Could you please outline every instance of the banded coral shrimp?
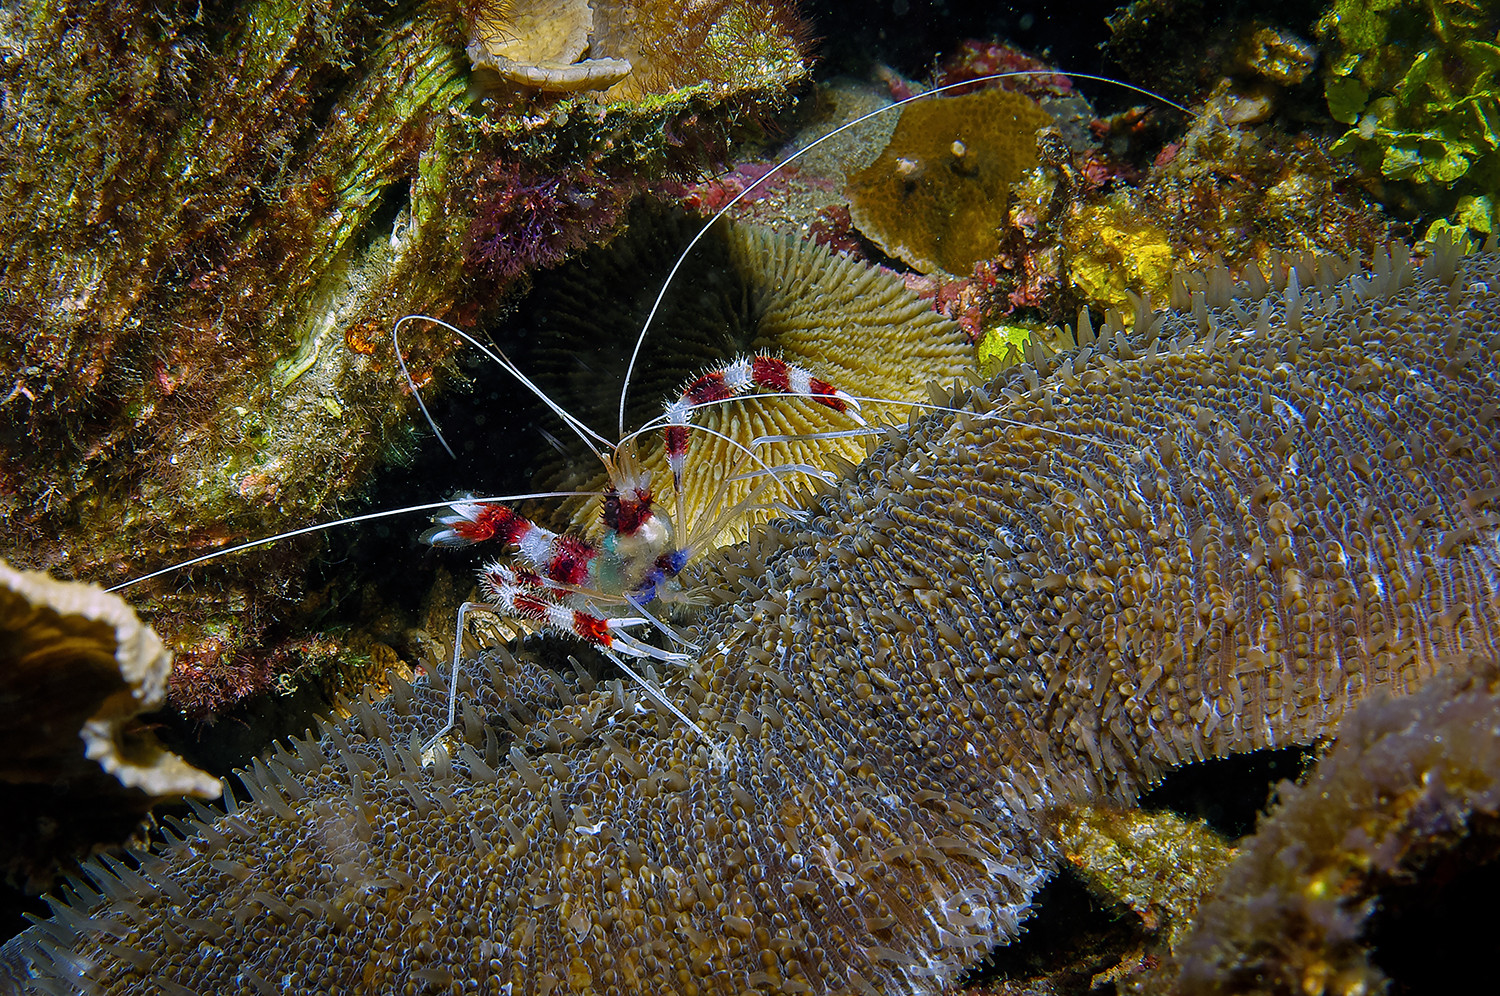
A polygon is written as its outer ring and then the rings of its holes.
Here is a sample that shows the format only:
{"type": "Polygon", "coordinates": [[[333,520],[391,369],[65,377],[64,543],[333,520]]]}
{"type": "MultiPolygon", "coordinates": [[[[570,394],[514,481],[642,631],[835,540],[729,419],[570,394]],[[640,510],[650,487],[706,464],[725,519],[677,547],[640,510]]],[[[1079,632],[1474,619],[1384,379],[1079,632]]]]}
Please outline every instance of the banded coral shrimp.
{"type": "MultiPolygon", "coordinates": [[[[541,531],[533,534],[541,551],[537,557],[525,558],[529,566],[520,573],[501,564],[499,569],[488,571],[490,605],[499,605],[509,614],[529,614],[534,621],[590,644],[627,656],[665,663],[679,658],[631,637],[626,630],[632,627],[654,627],[673,640],[670,626],[663,620],[653,618],[643,607],[667,587],[694,554],[706,546],[703,523],[673,546],[669,532],[652,532],[650,527],[671,519],[678,528],[688,526],[680,505],[682,491],[678,488],[675,499],[678,505],[675,514],[641,519],[628,534],[612,526],[606,544],[630,546],[637,530],[651,531],[651,538],[641,543],[635,551],[615,558],[614,566],[605,572],[613,578],[593,578],[588,586],[576,583],[586,579],[569,575],[579,556],[594,563],[610,559],[596,557],[602,547],[560,539],[548,539],[541,531]],[[559,542],[571,545],[566,569],[560,564],[554,566],[559,542]],[[598,604],[602,601],[613,602],[616,610],[630,613],[613,620],[598,604]],[[678,561],[665,571],[655,566],[655,559],[668,556],[678,561]],[[645,568],[659,571],[659,578],[649,578],[645,568]],[[578,590],[568,591],[554,585],[569,585],[578,590]],[[549,576],[554,570],[563,577],[549,576]],[[611,643],[604,644],[605,635],[611,643]]],[[[729,403],[732,399],[715,394],[727,376],[740,389],[757,381],[753,372],[733,363],[700,379],[699,385],[706,393],[692,398],[687,391],[678,401],[679,412],[658,424],[648,424],[630,435],[625,434],[624,409],[632,371],[661,308],[686,259],[714,224],[756,189],[753,184],[718,210],[685,247],[662,283],[635,344],[620,401],[619,442],[612,442],[594,432],[595,445],[611,449],[630,442],[634,436],[664,427],[678,439],[668,447],[678,447],[678,464],[686,454],[687,414],[700,405],[729,403]]],[[[767,179],[822,143],[877,116],[902,107],[907,103],[962,86],[1034,73],[1005,73],[944,87],[877,110],[845,125],[784,159],[761,179],[767,179]]],[[[381,513],[372,513],[240,545],[178,566],[186,566],[293,535],[299,535],[347,523],[418,511],[448,508],[450,503],[432,503],[381,513]]],[[[465,505],[482,506],[513,503],[524,499],[560,497],[559,491],[541,494],[507,495],[470,499],[465,505]]],[[[793,375],[787,370],[766,369],[759,378],[761,388],[789,386],[793,375]]],[[[473,606],[460,607],[453,646],[456,659],[463,641],[465,621],[473,606]]],[[[777,468],[762,465],[754,471],[774,478],[777,472],[789,470],[824,473],[813,467],[777,468]]],[[[809,383],[804,391],[763,393],[762,397],[806,397],[820,392],[809,383]]],[[[650,685],[648,676],[635,676],[658,703],[671,710],[670,704],[650,685]]],[[[449,688],[449,726],[456,712],[456,688],[449,688]]],[[[852,424],[846,431],[850,435],[864,435],[868,430],[852,424]]],[[[634,674],[628,666],[617,660],[623,671],[634,674]]],[[[763,365],[770,366],[777,361],[767,356],[763,365]]],[[[631,486],[622,486],[616,492],[629,493],[631,486]]],[[[753,440],[752,447],[771,440],[753,440]]],[[[558,412],[571,426],[567,413],[558,412]]],[[[865,401],[891,400],[866,397],[865,401]]],[[[586,427],[575,426],[582,435],[586,427]]],[[[454,334],[463,334],[450,326],[454,334]]]]}

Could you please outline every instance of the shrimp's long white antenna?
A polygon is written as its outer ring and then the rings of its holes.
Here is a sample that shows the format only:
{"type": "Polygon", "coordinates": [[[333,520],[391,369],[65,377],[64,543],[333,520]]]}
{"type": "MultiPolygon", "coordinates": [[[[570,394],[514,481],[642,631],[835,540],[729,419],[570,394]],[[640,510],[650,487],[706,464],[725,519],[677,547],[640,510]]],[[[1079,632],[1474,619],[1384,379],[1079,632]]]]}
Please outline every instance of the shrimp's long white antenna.
{"type": "Polygon", "coordinates": [[[1087,73],[1072,73],[1056,70],[1011,71],[989,75],[932,89],[867,113],[837,128],[784,158],[771,169],[726,203],[703,224],[679,255],[667,274],[638,335],[626,372],[620,398],[618,417],[618,435],[625,435],[625,415],[628,392],[634,370],[646,337],[665,297],[679,271],[692,251],[717,221],[760,185],[797,159],[838,135],[860,125],[866,121],[904,105],[954,89],[1002,79],[1044,75],[1059,75],[1116,85],[1159,101],[1191,116],[1192,112],[1186,107],[1147,89],[1125,82],[1087,73]]]}
{"type": "MultiPolygon", "coordinates": [[[[454,503],[450,500],[402,507],[357,515],[308,526],[245,542],[166,567],[107,588],[106,591],[113,592],[183,569],[260,546],[351,524],[418,512],[448,508],[454,503]]],[[[476,502],[514,502],[545,498],[598,496],[596,492],[560,491],[464,499],[476,502]]]]}
{"type": "MultiPolygon", "coordinates": [[[[535,396],[575,432],[586,447],[603,461],[605,455],[599,446],[613,450],[614,444],[561,406],[519,369],[502,351],[492,348],[465,331],[435,317],[424,315],[407,315],[398,321],[392,330],[393,344],[402,325],[412,321],[428,321],[453,333],[477,349],[513,377],[535,396]]],[[[420,394],[408,374],[407,379],[421,404],[420,394]]],[[[422,404],[422,409],[425,415],[427,408],[422,404]]],[[[399,347],[396,354],[400,359],[399,347]]],[[[405,372],[404,360],[401,367],[405,372]]]]}
{"type": "Polygon", "coordinates": [[[451,459],[457,459],[455,452],[447,442],[440,429],[428,409],[418,387],[410,373],[399,345],[399,331],[402,323],[408,319],[403,318],[392,328],[392,343],[399,367],[404,379],[415,398],[427,423],[451,459]]]}

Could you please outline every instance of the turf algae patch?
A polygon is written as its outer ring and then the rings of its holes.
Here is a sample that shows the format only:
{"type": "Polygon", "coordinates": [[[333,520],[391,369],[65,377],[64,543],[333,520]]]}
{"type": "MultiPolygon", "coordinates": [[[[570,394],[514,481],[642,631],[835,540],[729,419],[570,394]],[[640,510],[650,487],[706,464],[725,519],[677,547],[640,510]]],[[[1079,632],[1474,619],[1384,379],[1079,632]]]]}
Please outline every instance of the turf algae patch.
{"type": "Polygon", "coordinates": [[[678,703],[725,744],[728,763],[716,763],[692,733],[618,683],[552,675],[495,651],[463,664],[461,722],[427,765],[416,752],[444,708],[437,690],[398,682],[387,700],[354,704],[351,723],[276,750],[247,774],[251,799],[193,825],[139,867],[98,865],[57,902],[57,915],[10,945],[7,963],[37,974],[30,991],[127,993],[149,978],[167,992],[325,991],[934,993],[1016,926],[1058,856],[1042,825],[1045,806],[1070,799],[1125,805],[1169,768],[1202,757],[1333,736],[1346,710],[1373,691],[1402,696],[1465,659],[1494,657],[1500,636],[1494,514],[1500,439],[1494,416],[1498,259],[1439,251],[1419,268],[1401,251],[1356,274],[1342,261],[1287,260],[1238,289],[1222,270],[1185,279],[1183,311],[1138,318],[1133,331],[1078,329],[1079,349],[1015,369],[959,400],[963,409],[896,428],[858,469],[809,503],[806,522],[770,525],[717,562],[718,599],[693,634],[703,653],[674,685],[678,703]]]}

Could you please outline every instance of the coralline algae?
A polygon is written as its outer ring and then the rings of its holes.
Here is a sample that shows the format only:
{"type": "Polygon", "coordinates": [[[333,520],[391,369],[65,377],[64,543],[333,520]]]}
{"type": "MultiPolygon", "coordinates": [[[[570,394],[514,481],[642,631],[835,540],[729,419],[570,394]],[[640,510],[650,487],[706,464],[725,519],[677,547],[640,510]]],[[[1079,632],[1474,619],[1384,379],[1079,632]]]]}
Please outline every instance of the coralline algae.
{"type": "Polygon", "coordinates": [[[1136,332],[1080,330],[1077,351],[1017,368],[957,401],[959,409],[891,429],[864,464],[810,504],[805,522],[769,526],[716,565],[717,601],[695,628],[702,653],[675,687],[677,700],[723,745],[728,763],[619,682],[571,681],[494,651],[463,665],[463,719],[451,743],[424,766],[416,747],[439,725],[440,693],[401,684],[387,701],[357,704],[354,721],[258,760],[247,778],[256,801],[202,822],[138,865],[97,865],[8,955],[41,976],[16,986],[41,993],[585,992],[933,993],[1015,928],[1056,857],[1041,820],[1048,803],[1073,799],[1125,804],[1169,768],[1195,759],[1333,735],[1347,708],[1375,689],[1403,695],[1436,674],[1500,652],[1495,328],[1500,326],[1500,257],[1438,251],[1419,269],[1400,251],[1343,280],[1340,261],[1303,261],[1242,287],[1261,301],[1235,302],[1223,269],[1180,282],[1181,311],[1137,320],[1136,332]]]}

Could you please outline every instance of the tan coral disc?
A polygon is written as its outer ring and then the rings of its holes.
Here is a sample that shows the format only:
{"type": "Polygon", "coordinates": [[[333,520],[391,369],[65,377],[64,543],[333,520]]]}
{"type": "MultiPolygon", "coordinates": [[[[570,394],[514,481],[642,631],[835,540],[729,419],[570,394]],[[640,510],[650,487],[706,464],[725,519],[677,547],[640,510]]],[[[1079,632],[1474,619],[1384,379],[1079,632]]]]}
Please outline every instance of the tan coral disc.
{"type": "Polygon", "coordinates": [[[18,571],[0,559],[0,843],[0,870],[8,882],[36,890],[50,885],[58,872],[97,848],[121,844],[139,832],[142,819],[160,798],[187,795],[213,799],[220,795],[220,782],[162,747],[135,717],[163,705],[172,658],[160,639],[124,601],[94,585],[54,580],[42,572],[18,571]]]}
{"type": "Polygon", "coordinates": [[[126,786],[159,796],[185,794],[215,799],[220,793],[219,781],[156,745],[153,738],[125,732],[129,719],[162,706],[172,659],[159,637],[122,599],[91,584],[57,581],[40,572],[19,571],[0,560],[0,632],[4,637],[0,661],[0,701],[5,702],[0,779],[29,782],[67,765],[83,741],[83,753],[126,786]]]}
{"type": "Polygon", "coordinates": [[[965,96],[919,100],[905,107],[890,141],[876,162],[849,179],[850,214],[856,226],[887,253],[926,273],[940,269],[959,276],[969,275],[975,263],[996,254],[999,230],[1006,223],[1011,186],[1037,165],[1035,131],[1051,122],[1050,116],[1032,99],[1009,91],[989,90],[965,96]]]}
{"type": "Polygon", "coordinates": [[[632,66],[625,59],[609,58],[580,60],[588,48],[595,14],[588,0],[524,0],[504,6],[504,10],[482,12],[474,21],[468,53],[475,68],[489,67],[511,82],[538,89],[561,92],[609,88],[629,74],[632,66]]]}

